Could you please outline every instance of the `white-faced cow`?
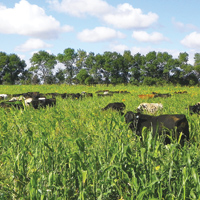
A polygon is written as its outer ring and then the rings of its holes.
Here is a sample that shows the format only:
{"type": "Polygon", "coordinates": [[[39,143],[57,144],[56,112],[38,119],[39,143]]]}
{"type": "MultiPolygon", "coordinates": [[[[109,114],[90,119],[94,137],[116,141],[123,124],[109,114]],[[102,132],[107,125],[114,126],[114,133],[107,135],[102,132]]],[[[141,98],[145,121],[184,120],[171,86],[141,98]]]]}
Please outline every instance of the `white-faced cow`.
{"type": "Polygon", "coordinates": [[[137,108],[137,112],[141,112],[145,111],[149,113],[154,114],[158,111],[163,109],[163,104],[159,103],[141,103],[137,108]]]}
{"type": "Polygon", "coordinates": [[[8,95],[6,94],[0,94],[0,99],[2,99],[3,100],[8,98],[8,95]]]}
{"type": "Polygon", "coordinates": [[[133,113],[132,111],[128,111],[125,115],[125,119],[126,123],[128,123],[130,128],[134,131],[136,131],[137,136],[141,136],[143,128],[145,127],[148,129],[152,129],[153,137],[157,134],[164,137],[164,144],[170,144],[171,142],[170,138],[168,136],[172,135],[173,139],[179,139],[180,134],[182,134],[181,138],[180,143],[182,146],[184,144],[185,140],[189,141],[189,127],[187,119],[185,115],[183,114],[177,114],[153,116],[141,114],[139,113],[133,113]]]}

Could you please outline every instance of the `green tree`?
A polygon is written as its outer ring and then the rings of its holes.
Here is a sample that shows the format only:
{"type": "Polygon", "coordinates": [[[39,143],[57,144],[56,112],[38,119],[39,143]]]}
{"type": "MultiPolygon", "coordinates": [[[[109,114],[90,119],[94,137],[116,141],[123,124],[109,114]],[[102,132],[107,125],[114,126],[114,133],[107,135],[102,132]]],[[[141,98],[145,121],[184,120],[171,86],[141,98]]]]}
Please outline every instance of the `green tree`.
{"type": "Polygon", "coordinates": [[[199,77],[200,79],[200,53],[195,53],[194,56],[194,70],[196,71],[198,79],[199,77]]]}
{"type": "Polygon", "coordinates": [[[20,59],[16,54],[12,54],[8,55],[6,53],[2,52],[0,52],[0,84],[14,84],[18,81],[20,80],[20,75],[24,72],[26,65],[25,61],[20,59]]]}
{"type": "Polygon", "coordinates": [[[33,74],[32,83],[34,85],[40,84],[40,79],[36,73],[34,76],[33,74]]]}
{"type": "Polygon", "coordinates": [[[60,69],[58,69],[55,75],[56,81],[58,84],[61,84],[65,82],[65,74],[66,74],[64,70],[60,69]]]}
{"type": "Polygon", "coordinates": [[[89,70],[91,77],[92,75],[95,84],[100,83],[102,83],[103,82],[102,77],[103,67],[105,62],[104,57],[100,54],[94,55],[94,53],[93,52],[88,55],[86,63],[88,67],[88,63],[90,64],[89,66],[90,68],[90,72],[89,70]]]}
{"type": "Polygon", "coordinates": [[[90,76],[89,75],[86,69],[81,69],[77,75],[76,77],[78,80],[80,84],[84,84],[86,79],[90,76]]]}
{"type": "Polygon", "coordinates": [[[38,53],[34,53],[31,59],[30,58],[31,66],[30,71],[32,71],[38,75],[41,79],[44,82],[42,83],[46,83],[49,81],[47,80],[49,76],[52,76],[52,71],[57,63],[56,58],[53,54],[49,54],[48,52],[44,51],[39,51],[38,53]]]}
{"type": "Polygon", "coordinates": [[[166,83],[170,81],[170,74],[173,69],[174,65],[174,60],[171,55],[166,52],[159,52],[158,51],[157,56],[159,71],[159,76],[161,79],[162,77],[164,81],[165,80],[166,83]]]}
{"type": "Polygon", "coordinates": [[[93,77],[89,75],[85,80],[85,84],[88,85],[90,85],[94,83],[93,77]]]}
{"type": "Polygon", "coordinates": [[[86,62],[87,56],[87,52],[83,50],[80,49],[78,50],[77,51],[76,65],[79,70],[82,69],[88,68],[87,67],[87,66],[85,62],[86,62]]]}
{"type": "Polygon", "coordinates": [[[188,85],[189,83],[189,81],[186,79],[189,79],[190,76],[193,80],[194,81],[191,81],[191,83],[194,84],[195,80],[193,75],[191,75],[193,70],[194,70],[193,66],[189,64],[188,65],[188,60],[189,56],[188,53],[184,52],[185,53],[180,53],[178,57],[179,65],[179,71],[180,69],[179,76],[179,83],[183,85],[188,85]]]}
{"type": "Polygon", "coordinates": [[[159,70],[158,65],[157,55],[155,51],[151,51],[153,52],[148,52],[150,53],[146,54],[145,59],[145,63],[142,67],[143,71],[142,69],[142,75],[146,77],[147,75],[147,77],[158,78],[159,76],[159,72],[158,74],[159,70]]]}
{"type": "Polygon", "coordinates": [[[64,50],[63,54],[59,54],[57,55],[57,59],[60,63],[64,64],[67,77],[66,77],[67,79],[66,80],[70,83],[68,84],[72,84],[72,81],[74,77],[77,73],[78,71],[76,65],[77,54],[74,49],[70,48],[68,48],[64,50]]]}
{"type": "Polygon", "coordinates": [[[25,85],[30,85],[32,83],[33,73],[32,72],[28,70],[24,70],[24,72],[20,75],[19,80],[20,78],[20,84],[25,85]]]}
{"type": "Polygon", "coordinates": [[[138,53],[133,56],[132,65],[131,64],[129,72],[130,74],[130,81],[132,84],[139,85],[141,82],[141,68],[143,64],[144,60],[144,56],[143,56],[139,53],[138,53]]]}

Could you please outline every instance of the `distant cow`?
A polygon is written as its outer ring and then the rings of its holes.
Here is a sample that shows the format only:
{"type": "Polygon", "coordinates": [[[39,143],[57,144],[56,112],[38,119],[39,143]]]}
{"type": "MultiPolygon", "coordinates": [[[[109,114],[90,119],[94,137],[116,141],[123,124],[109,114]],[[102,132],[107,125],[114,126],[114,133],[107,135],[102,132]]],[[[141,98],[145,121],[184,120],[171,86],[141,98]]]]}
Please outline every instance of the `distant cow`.
{"type": "Polygon", "coordinates": [[[16,96],[18,97],[13,97],[9,100],[10,102],[19,101],[25,100],[25,97],[23,96],[16,96]]]}
{"type": "Polygon", "coordinates": [[[102,108],[103,111],[106,110],[110,109],[120,111],[122,115],[124,113],[122,112],[125,108],[126,107],[124,103],[118,102],[113,102],[115,103],[110,103],[104,108],[102,108]]]}
{"type": "Polygon", "coordinates": [[[3,100],[8,98],[8,95],[6,94],[0,94],[0,101],[2,99],[3,100]]]}
{"type": "Polygon", "coordinates": [[[33,99],[31,102],[32,106],[36,109],[41,108],[39,107],[43,108],[46,108],[47,106],[51,107],[55,105],[56,105],[56,99],[55,98],[51,98],[49,99],[33,99]]]}
{"type": "Polygon", "coordinates": [[[184,94],[188,92],[186,91],[177,91],[179,92],[176,91],[173,93],[178,94],[184,94]]]}
{"type": "Polygon", "coordinates": [[[159,97],[164,98],[171,97],[171,94],[169,93],[164,94],[158,93],[151,93],[156,95],[154,95],[154,98],[159,97]]]}
{"type": "Polygon", "coordinates": [[[80,93],[82,94],[81,95],[84,97],[93,97],[93,93],[88,93],[84,91],[80,93]]]}
{"type": "Polygon", "coordinates": [[[110,93],[106,94],[97,94],[98,98],[99,97],[112,96],[114,95],[112,94],[108,94],[110,93]]]}
{"type": "Polygon", "coordinates": [[[171,135],[170,132],[172,133],[172,137],[178,139],[180,135],[182,132],[182,136],[180,141],[181,145],[183,145],[185,140],[189,141],[189,127],[188,122],[185,115],[183,114],[162,115],[158,116],[154,116],[146,115],[138,113],[133,113],[132,111],[128,111],[125,115],[125,119],[126,123],[128,123],[130,128],[134,131],[136,131],[137,136],[141,136],[143,128],[145,127],[148,129],[152,128],[153,138],[156,134],[156,131],[160,136],[164,136],[164,144],[170,144],[171,142],[170,137],[166,137],[171,135]]]}
{"type": "Polygon", "coordinates": [[[200,102],[198,102],[198,103],[192,106],[189,106],[189,109],[190,115],[195,114],[200,114],[200,102]]]}
{"type": "Polygon", "coordinates": [[[137,96],[141,99],[145,99],[154,98],[155,94],[142,94],[137,96]]]}
{"type": "Polygon", "coordinates": [[[70,95],[72,99],[82,99],[82,95],[79,93],[70,93],[72,94],[68,94],[70,95]]]}
{"type": "Polygon", "coordinates": [[[153,114],[162,109],[163,109],[163,105],[160,103],[141,103],[137,108],[137,112],[140,112],[145,111],[153,114]]]}

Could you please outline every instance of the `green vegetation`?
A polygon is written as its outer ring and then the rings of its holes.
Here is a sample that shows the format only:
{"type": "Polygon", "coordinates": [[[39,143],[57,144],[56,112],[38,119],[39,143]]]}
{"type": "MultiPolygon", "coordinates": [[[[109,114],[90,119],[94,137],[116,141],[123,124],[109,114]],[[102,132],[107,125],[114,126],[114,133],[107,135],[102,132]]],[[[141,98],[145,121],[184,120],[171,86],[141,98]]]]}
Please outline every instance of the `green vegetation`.
{"type": "Polygon", "coordinates": [[[62,93],[80,92],[84,91],[95,93],[93,98],[88,97],[81,100],[62,99],[58,96],[56,107],[36,110],[31,107],[19,110],[14,108],[8,109],[0,108],[0,199],[84,199],[89,200],[134,199],[200,199],[200,150],[199,146],[200,136],[200,127],[199,118],[196,114],[191,116],[185,108],[198,102],[200,98],[199,87],[140,87],[128,85],[108,86],[99,84],[95,87],[83,86],[50,85],[20,86],[0,86],[0,93],[9,94],[37,91],[43,93],[57,92],[62,93]],[[167,146],[151,137],[151,131],[144,130],[142,142],[138,139],[125,122],[124,118],[115,111],[100,111],[110,102],[125,102],[127,111],[134,111],[141,102],[161,102],[164,106],[163,114],[181,113],[186,115],[190,128],[190,144],[185,144],[182,149],[176,141],[167,146]],[[137,95],[142,94],[150,94],[151,92],[172,93],[172,97],[163,99],[159,98],[144,100],[139,99],[137,95]],[[131,94],[115,94],[110,97],[98,98],[94,91],[107,89],[111,91],[126,90],[131,94]],[[189,92],[185,94],[174,94],[175,91],[185,91],[189,92]]]}
{"type": "Polygon", "coordinates": [[[102,54],[95,54],[92,52],[88,53],[85,51],[80,49],[76,51],[71,48],[66,48],[62,54],[58,52],[57,56],[42,50],[34,54],[30,59],[30,65],[27,70],[25,61],[20,59],[17,55],[13,54],[8,55],[4,52],[0,52],[0,84],[12,84],[10,85],[19,84],[23,85],[38,84],[61,84],[65,83],[70,84],[83,84],[87,85],[106,84],[108,85],[125,84],[131,83],[133,85],[161,86],[171,84],[175,85],[190,86],[198,85],[200,77],[200,53],[194,53],[194,65],[189,64],[189,55],[185,52],[180,52],[178,58],[174,58],[167,52],[158,52],[152,51],[143,56],[139,53],[132,55],[130,51],[124,51],[122,56],[121,53],[106,51],[102,54]]]}

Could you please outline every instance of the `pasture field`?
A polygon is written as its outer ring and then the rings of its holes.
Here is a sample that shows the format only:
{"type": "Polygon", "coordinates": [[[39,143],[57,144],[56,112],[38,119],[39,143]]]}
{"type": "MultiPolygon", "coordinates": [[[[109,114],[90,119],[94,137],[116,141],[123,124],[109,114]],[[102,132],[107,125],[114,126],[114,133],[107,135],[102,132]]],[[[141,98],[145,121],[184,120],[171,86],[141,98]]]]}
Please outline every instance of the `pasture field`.
{"type": "Polygon", "coordinates": [[[107,200],[166,199],[181,200],[200,199],[200,129],[199,116],[195,114],[191,116],[186,108],[200,101],[200,92],[199,87],[176,87],[172,86],[160,87],[140,87],[128,85],[110,86],[103,85],[91,86],[44,85],[36,86],[4,86],[0,85],[0,94],[13,94],[27,92],[39,92],[44,93],[59,92],[57,93],[93,92],[94,98],[88,97],[78,100],[57,98],[56,106],[36,110],[30,106],[20,110],[14,108],[8,109],[0,108],[0,199],[55,200],[63,199],[76,200],[107,200]],[[185,114],[189,122],[190,134],[190,143],[181,148],[176,140],[171,144],[166,146],[161,142],[152,138],[151,131],[144,130],[142,143],[128,127],[124,119],[118,112],[109,110],[101,111],[107,104],[113,102],[124,102],[126,106],[125,111],[134,111],[141,102],[148,102],[163,103],[164,109],[157,114],[185,114]],[[150,94],[151,92],[172,93],[170,98],[139,99],[138,94],[150,94]],[[111,91],[126,90],[131,94],[115,94],[110,97],[97,97],[96,91],[106,89],[111,91]],[[174,94],[175,91],[187,91],[187,94],[174,94]]]}

